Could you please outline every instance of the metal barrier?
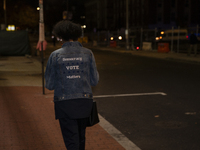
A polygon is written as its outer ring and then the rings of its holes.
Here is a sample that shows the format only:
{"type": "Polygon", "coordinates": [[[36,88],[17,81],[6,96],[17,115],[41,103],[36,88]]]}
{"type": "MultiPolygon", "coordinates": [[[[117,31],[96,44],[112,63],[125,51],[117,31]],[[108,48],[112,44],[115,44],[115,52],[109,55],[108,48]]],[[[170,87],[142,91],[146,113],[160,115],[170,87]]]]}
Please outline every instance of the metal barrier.
{"type": "MultiPolygon", "coordinates": [[[[129,44],[130,49],[138,49],[142,50],[143,46],[143,42],[147,42],[151,43],[152,50],[157,50],[159,45],[159,43],[167,43],[169,44],[169,48],[171,52],[178,52],[176,53],[188,51],[187,50],[189,46],[189,44],[188,39],[190,35],[191,31],[192,31],[196,34],[198,39],[200,40],[199,26],[197,25],[196,27],[192,27],[185,29],[183,29],[179,27],[172,27],[172,28],[168,30],[160,29],[154,28],[156,29],[142,29],[144,28],[129,29],[129,44]],[[167,35],[165,33],[166,31],[167,35]]],[[[112,31],[99,31],[91,33],[85,33],[85,34],[88,38],[89,41],[97,41],[97,45],[100,46],[110,46],[110,41],[115,41],[116,43],[116,47],[126,47],[125,29],[120,29],[122,30],[112,31]]]]}

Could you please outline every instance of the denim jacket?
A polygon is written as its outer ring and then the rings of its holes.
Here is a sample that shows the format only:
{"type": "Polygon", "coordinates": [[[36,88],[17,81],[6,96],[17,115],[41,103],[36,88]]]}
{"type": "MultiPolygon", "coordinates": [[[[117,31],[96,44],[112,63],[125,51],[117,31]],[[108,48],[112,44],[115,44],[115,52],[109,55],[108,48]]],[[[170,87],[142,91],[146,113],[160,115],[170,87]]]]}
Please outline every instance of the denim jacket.
{"type": "Polygon", "coordinates": [[[77,42],[67,42],[63,44],[62,48],[58,49],[51,53],[51,54],[48,60],[45,73],[45,87],[50,90],[54,90],[54,102],[59,101],[72,99],[85,98],[91,99],[93,98],[91,86],[96,86],[99,80],[99,74],[97,70],[94,56],[91,50],[88,49],[83,47],[80,43],[76,41],[77,42]]]}

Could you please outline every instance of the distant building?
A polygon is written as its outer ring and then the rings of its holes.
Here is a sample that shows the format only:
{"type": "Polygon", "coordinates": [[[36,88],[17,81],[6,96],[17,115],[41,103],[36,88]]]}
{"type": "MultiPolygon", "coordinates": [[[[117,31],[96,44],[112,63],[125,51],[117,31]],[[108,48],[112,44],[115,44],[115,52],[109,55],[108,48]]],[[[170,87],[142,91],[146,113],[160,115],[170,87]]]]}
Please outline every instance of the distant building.
{"type": "MultiPolygon", "coordinates": [[[[191,26],[195,26],[200,23],[200,0],[143,0],[129,0],[129,25],[130,29],[133,28],[141,28],[139,27],[148,28],[159,28],[164,29],[171,28],[173,25],[176,29],[177,26],[184,28],[191,26]]],[[[126,27],[126,0],[86,0],[85,6],[86,12],[86,24],[88,29],[94,29],[105,30],[103,29],[114,30],[124,28],[126,27]]]]}

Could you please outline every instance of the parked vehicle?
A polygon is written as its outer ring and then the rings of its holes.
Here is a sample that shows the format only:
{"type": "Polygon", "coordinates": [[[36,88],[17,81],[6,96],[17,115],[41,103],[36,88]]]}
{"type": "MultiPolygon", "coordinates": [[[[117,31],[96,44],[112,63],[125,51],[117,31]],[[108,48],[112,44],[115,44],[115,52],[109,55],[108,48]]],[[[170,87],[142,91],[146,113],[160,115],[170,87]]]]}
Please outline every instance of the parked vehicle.
{"type": "Polygon", "coordinates": [[[171,41],[172,39],[176,41],[177,40],[188,40],[188,31],[185,29],[176,29],[172,30],[168,30],[164,31],[161,32],[161,36],[156,38],[157,41],[171,41]]]}
{"type": "Polygon", "coordinates": [[[169,30],[163,31],[162,30],[161,35],[157,40],[162,41],[171,41],[172,39],[175,40],[188,40],[188,31],[185,29],[175,29],[173,30],[169,30]]]}

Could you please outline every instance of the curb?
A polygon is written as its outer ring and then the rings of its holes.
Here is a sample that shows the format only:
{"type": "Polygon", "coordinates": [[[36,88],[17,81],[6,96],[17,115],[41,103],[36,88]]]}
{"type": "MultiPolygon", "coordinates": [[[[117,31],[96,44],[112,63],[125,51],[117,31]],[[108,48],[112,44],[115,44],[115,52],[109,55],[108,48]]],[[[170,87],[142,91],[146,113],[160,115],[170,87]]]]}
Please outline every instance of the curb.
{"type": "Polygon", "coordinates": [[[200,64],[200,59],[197,57],[190,57],[186,55],[188,54],[176,53],[171,53],[173,52],[167,53],[159,53],[156,51],[150,50],[152,51],[138,51],[128,50],[118,49],[114,49],[107,47],[106,48],[98,47],[86,46],[87,48],[92,49],[106,51],[108,51],[120,53],[129,53],[136,56],[147,57],[161,59],[171,60],[173,61],[186,62],[191,63],[200,64]]]}

